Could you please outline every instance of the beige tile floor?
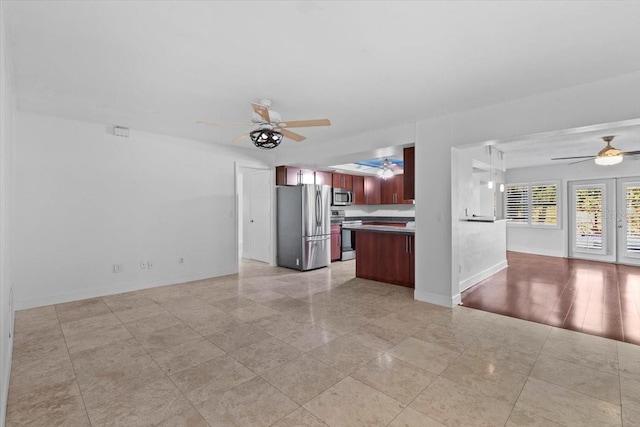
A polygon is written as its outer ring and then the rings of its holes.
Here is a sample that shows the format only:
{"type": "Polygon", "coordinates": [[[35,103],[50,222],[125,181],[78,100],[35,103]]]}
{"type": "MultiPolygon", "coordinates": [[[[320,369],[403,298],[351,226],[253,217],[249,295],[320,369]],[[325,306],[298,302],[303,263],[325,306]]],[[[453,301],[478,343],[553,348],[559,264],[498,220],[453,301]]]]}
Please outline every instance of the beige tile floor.
{"type": "Polygon", "coordinates": [[[303,273],[243,261],[240,274],[17,312],[12,373],[8,409],[8,425],[60,426],[145,425],[180,426],[510,426],[640,426],[640,347],[462,307],[450,309],[414,301],[410,289],[354,278],[354,262],[334,263],[332,268],[303,273]]]}

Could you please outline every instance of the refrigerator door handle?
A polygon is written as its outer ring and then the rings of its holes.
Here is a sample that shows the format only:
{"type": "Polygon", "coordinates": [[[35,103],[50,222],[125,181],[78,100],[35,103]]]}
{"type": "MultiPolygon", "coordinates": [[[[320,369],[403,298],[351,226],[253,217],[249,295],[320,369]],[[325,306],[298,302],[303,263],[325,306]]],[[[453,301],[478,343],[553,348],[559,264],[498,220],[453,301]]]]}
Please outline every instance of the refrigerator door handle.
{"type": "Polygon", "coordinates": [[[321,212],[321,206],[320,191],[316,190],[315,200],[316,208],[315,213],[316,219],[315,217],[316,223],[316,227],[320,227],[320,221],[319,216],[321,212]]]}

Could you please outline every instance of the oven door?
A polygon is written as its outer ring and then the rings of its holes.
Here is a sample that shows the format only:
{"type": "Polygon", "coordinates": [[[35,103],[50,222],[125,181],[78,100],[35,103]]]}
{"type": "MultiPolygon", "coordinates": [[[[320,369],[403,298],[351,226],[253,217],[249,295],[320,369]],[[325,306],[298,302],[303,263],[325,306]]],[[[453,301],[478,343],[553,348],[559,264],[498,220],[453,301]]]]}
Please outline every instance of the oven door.
{"type": "Polygon", "coordinates": [[[349,230],[343,228],[341,231],[341,259],[342,261],[354,259],[356,254],[355,243],[355,231],[349,230]]]}

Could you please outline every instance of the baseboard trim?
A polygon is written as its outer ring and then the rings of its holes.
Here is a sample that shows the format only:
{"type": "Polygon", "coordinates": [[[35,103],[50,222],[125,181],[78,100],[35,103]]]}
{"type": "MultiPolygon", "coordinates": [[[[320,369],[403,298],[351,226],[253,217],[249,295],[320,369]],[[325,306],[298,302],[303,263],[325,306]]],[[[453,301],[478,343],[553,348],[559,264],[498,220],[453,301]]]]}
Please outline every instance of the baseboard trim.
{"type": "Polygon", "coordinates": [[[426,292],[422,292],[414,289],[414,299],[420,301],[442,306],[449,307],[453,307],[459,303],[460,294],[459,294],[450,298],[444,295],[437,294],[426,292]]]}
{"type": "Polygon", "coordinates": [[[6,380],[3,385],[2,396],[2,407],[0,413],[0,426],[4,426],[6,421],[8,402],[8,395],[10,383],[11,373],[12,360],[13,338],[13,331],[11,331],[12,336],[9,340],[7,351],[7,359],[3,367],[2,366],[4,376],[3,376],[6,380]]]}
{"type": "Polygon", "coordinates": [[[500,262],[480,272],[469,278],[464,280],[459,283],[459,291],[462,292],[473,286],[483,280],[504,269],[508,267],[507,259],[500,262]]]}
{"type": "Polygon", "coordinates": [[[224,272],[218,276],[211,276],[211,273],[196,274],[173,279],[160,279],[148,281],[134,281],[109,287],[97,288],[42,297],[18,301],[15,304],[16,310],[21,310],[62,303],[128,292],[189,282],[191,281],[202,280],[233,274],[236,272],[224,272]]]}
{"type": "Polygon", "coordinates": [[[546,256],[555,257],[566,257],[566,255],[561,251],[556,250],[534,249],[526,247],[507,247],[507,251],[512,252],[524,253],[529,254],[546,256]]]}

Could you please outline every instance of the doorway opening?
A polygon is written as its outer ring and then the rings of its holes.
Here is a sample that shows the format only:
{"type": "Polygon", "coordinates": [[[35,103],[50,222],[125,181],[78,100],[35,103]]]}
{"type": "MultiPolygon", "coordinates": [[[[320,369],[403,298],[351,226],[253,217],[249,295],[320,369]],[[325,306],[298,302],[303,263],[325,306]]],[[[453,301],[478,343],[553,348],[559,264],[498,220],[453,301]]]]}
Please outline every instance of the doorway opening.
{"type": "Polygon", "coordinates": [[[640,177],[631,177],[569,182],[569,257],[590,260],[640,266],[640,177]]]}
{"type": "Polygon", "coordinates": [[[244,259],[258,261],[273,265],[274,256],[273,251],[274,246],[272,241],[273,231],[273,172],[269,166],[236,164],[237,232],[237,253],[239,261],[244,259]]]}

